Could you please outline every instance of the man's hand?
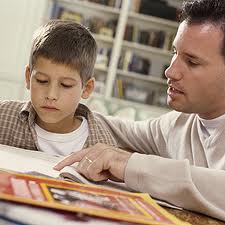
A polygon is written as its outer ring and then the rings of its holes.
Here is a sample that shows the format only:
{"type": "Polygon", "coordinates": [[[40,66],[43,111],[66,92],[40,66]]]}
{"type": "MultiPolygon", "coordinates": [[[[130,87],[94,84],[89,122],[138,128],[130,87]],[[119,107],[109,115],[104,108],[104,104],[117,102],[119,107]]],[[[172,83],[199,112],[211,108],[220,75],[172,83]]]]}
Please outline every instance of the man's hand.
{"type": "Polygon", "coordinates": [[[99,143],[91,147],[84,149],[78,152],[72,154],[67,157],[56,165],[53,169],[60,170],[66,166],[71,165],[76,162],[79,162],[77,169],[78,172],[82,174],[90,180],[99,181],[110,179],[120,181],[124,181],[125,170],[128,160],[131,156],[132,153],[125,151],[119,149],[114,147],[99,143]]]}

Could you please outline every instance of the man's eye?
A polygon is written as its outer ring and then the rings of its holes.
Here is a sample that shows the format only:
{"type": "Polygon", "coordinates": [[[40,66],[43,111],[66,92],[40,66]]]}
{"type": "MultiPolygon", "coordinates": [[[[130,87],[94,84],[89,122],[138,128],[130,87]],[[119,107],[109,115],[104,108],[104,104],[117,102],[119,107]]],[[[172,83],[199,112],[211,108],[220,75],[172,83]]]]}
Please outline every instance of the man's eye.
{"type": "Polygon", "coordinates": [[[176,55],[177,53],[174,49],[172,52],[172,55],[176,55]]]}
{"type": "Polygon", "coordinates": [[[200,64],[191,60],[187,60],[188,65],[192,67],[195,67],[199,65],[200,64]]]}
{"type": "Polygon", "coordinates": [[[61,83],[62,86],[66,88],[72,88],[73,86],[74,85],[70,85],[61,83]]]}
{"type": "Polygon", "coordinates": [[[36,79],[37,82],[43,84],[47,83],[49,81],[45,80],[36,79]]]}

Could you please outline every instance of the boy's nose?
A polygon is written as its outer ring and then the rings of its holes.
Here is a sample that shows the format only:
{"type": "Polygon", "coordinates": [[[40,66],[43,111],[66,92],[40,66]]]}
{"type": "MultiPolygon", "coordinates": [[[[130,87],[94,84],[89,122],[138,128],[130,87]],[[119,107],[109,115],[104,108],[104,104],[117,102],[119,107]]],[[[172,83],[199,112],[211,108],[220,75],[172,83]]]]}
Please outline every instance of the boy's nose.
{"type": "Polygon", "coordinates": [[[48,89],[47,93],[46,98],[50,100],[57,100],[58,98],[59,92],[58,94],[59,91],[57,87],[52,86],[51,85],[48,89]]]}

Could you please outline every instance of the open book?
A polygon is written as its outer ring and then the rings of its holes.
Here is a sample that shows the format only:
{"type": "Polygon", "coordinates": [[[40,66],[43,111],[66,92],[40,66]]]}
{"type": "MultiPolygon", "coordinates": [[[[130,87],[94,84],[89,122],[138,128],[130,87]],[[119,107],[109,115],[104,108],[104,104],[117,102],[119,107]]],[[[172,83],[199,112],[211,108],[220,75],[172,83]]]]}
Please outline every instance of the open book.
{"type": "Polygon", "coordinates": [[[54,170],[53,168],[55,164],[63,159],[63,156],[55,155],[51,155],[43,152],[27,150],[22,149],[4,145],[0,145],[0,168],[3,169],[16,171],[33,175],[37,175],[46,176],[54,178],[60,178],[68,180],[72,180],[79,183],[88,184],[97,184],[87,179],[76,171],[76,163],[72,166],[68,166],[64,167],[61,171],[54,170]]]}

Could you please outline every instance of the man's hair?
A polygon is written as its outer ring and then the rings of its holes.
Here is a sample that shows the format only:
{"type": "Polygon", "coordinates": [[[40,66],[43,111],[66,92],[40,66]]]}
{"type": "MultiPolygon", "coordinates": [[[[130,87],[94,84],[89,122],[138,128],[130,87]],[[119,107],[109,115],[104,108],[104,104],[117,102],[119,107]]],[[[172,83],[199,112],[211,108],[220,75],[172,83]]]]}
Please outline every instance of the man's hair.
{"type": "Polygon", "coordinates": [[[223,31],[223,45],[221,49],[221,53],[224,57],[225,59],[225,0],[185,0],[182,7],[181,17],[181,21],[187,21],[187,23],[191,24],[195,24],[211,23],[215,25],[216,26],[220,26],[222,31],[223,31]]]}
{"type": "Polygon", "coordinates": [[[83,84],[89,79],[93,76],[94,65],[96,60],[97,50],[97,45],[95,40],[88,30],[88,29],[81,25],[72,21],[52,20],[45,25],[39,28],[35,33],[33,38],[29,64],[32,71],[38,57],[41,56],[51,60],[56,63],[64,64],[76,70],[80,73],[81,79],[83,84]]]}

